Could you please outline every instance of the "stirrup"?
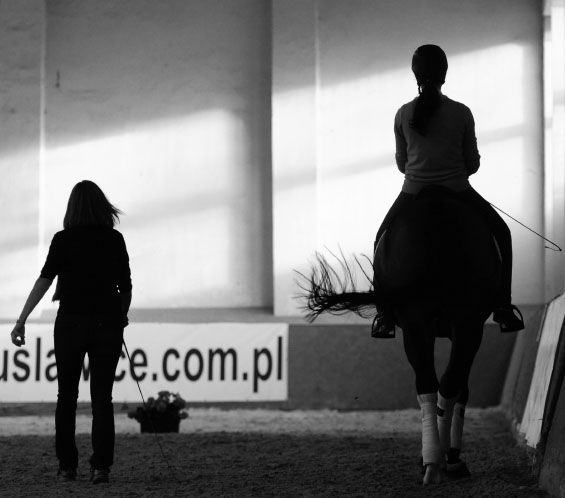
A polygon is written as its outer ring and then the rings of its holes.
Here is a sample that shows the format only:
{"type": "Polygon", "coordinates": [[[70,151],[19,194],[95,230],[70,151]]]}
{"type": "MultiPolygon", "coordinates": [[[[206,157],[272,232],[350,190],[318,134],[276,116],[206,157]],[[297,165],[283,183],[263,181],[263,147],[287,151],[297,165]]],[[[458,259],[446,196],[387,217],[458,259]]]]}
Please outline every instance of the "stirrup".
{"type": "Polygon", "coordinates": [[[500,307],[494,310],[493,315],[493,320],[500,324],[500,331],[503,333],[516,332],[524,329],[525,327],[522,313],[520,311],[515,305],[510,305],[507,307],[500,307]],[[514,312],[518,312],[519,318],[514,312]]]}
{"type": "Polygon", "coordinates": [[[390,326],[386,321],[383,313],[378,313],[375,317],[372,324],[371,329],[371,336],[374,338],[392,339],[395,338],[396,331],[394,325],[390,326]]]}

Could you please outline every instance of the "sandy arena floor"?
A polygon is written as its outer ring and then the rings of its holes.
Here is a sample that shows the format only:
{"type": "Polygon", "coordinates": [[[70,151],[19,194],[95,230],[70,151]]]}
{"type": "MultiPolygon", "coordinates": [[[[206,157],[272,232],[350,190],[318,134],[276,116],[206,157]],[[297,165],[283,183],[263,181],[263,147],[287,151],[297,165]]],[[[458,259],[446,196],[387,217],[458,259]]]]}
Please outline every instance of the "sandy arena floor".
{"type": "Polygon", "coordinates": [[[159,435],[159,441],[168,462],[164,459],[154,435],[139,433],[139,425],[124,413],[116,414],[117,441],[115,461],[109,485],[92,486],[88,470],[90,416],[80,414],[77,419],[77,442],[81,457],[78,481],[64,484],[57,480],[53,444],[54,421],[52,416],[20,416],[0,417],[0,494],[3,498],[18,497],[104,496],[109,497],[358,497],[395,498],[428,497],[527,498],[548,496],[537,488],[525,449],[516,445],[504,415],[496,409],[468,409],[465,437],[466,447],[462,456],[468,463],[472,477],[456,481],[446,480],[436,487],[422,488],[417,462],[420,448],[419,411],[373,412],[298,411],[191,409],[189,418],[182,421],[180,434],[159,435]]]}

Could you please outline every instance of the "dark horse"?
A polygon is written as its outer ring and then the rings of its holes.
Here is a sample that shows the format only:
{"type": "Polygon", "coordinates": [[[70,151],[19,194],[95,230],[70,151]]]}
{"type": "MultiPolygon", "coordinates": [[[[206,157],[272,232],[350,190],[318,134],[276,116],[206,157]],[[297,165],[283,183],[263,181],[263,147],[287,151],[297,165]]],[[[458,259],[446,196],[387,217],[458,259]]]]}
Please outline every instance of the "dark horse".
{"type": "Polygon", "coordinates": [[[484,323],[493,310],[495,298],[500,284],[500,259],[495,240],[482,218],[452,192],[441,187],[430,187],[423,190],[392,222],[375,248],[373,260],[373,276],[370,290],[362,292],[356,289],[348,263],[340,262],[344,276],[332,269],[325,258],[320,257],[308,280],[308,307],[311,320],[323,312],[337,313],[352,311],[366,317],[375,313],[376,308],[385,304],[393,310],[396,323],[402,329],[406,356],[415,373],[418,398],[423,411],[423,442],[424,484],[439,482],[441,469],[469,472],[459,458],[464,409],[468,399],[468,379],[472,364],[481,342],[484,323]],[[452,343],[449,363],[441,379],[437,379],[434,363],[434,343],[436,337],[449,337],[452,343]],[[436,424],[437,390],[453,402],[448,409],[448,424],[439,416],[436,424]]]}

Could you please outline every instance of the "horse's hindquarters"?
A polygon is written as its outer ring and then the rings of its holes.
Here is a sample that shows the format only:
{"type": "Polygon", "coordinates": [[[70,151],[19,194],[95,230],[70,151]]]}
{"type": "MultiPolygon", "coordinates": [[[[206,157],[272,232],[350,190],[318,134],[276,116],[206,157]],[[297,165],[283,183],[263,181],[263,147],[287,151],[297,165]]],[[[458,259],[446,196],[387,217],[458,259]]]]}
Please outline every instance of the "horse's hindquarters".
{"type": "Polygon", "coordinates": [[[396,304],[413,302],[425,308],[452,309],[466,315],[477,309],[489,310],[500,284],[500,263],[490,231],[482,218],[463,202],[454,197],[429,197],[415,200],[393,221],[376,251],[374,264],[375,276],[375,286],[383,291],[396,304]]]}

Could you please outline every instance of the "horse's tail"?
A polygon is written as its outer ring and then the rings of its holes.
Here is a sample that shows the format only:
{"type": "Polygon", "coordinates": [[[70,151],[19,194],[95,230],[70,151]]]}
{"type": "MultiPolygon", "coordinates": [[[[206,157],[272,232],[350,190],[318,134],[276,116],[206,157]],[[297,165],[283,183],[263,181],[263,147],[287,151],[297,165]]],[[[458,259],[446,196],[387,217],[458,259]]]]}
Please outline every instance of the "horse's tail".
{"type": "Polygon", "coordinates": [[[306,293],[297,297],[305,300],[304,308],[307,320],[311,322],[323,313],[327,313],[339,315],[348,312],[352,312],[364,318],[368,318],[376,315],[376,293],[373,287],[372,280],[366,272],[356,257],[355,261],[369,283],[369,289],[364,291],[358,291],[354,273],[342,254],[341,257],[334,256],[339,264],[341,272],[334,269],[323,255],[316,253],[316,262],[313,266],[309,277],[297,272],[299,276],[298,285],[306,293]]]}

